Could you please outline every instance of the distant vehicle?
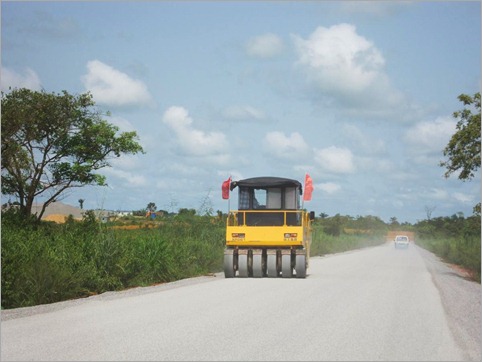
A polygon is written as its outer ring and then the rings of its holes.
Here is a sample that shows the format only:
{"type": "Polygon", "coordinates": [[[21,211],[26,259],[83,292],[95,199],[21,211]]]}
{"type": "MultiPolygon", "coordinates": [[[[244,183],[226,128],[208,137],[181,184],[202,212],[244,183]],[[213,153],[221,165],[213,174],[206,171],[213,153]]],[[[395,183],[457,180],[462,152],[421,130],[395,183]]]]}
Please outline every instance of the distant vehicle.
{"type": "Polygon", "coordinates": [[[408,248],[410,240],[409,240],[408,236],[404,235],[397,235],[394,240],[395,246],[395,248],[400,248],[400,247],[404,248],[408,248]]]}

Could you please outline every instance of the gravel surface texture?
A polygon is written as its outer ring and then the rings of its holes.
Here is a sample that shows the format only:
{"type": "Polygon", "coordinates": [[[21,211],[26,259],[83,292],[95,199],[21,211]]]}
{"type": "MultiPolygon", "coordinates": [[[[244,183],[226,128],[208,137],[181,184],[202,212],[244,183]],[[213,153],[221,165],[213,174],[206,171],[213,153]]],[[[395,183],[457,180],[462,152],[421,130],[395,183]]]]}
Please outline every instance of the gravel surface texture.
{"type": "Polygon", "coordinates": [[[466,360],[481,361],[482,332],[481,307],[481,285],[469,279],[469,275],[461,269],[442,261],[435,255],[422,248],[418,248],[420,253],[423,257],[428,270],[432,276],[433,282],[439,291],[448,322],[455,339],[459,345],[465,352],[466,360]]]}

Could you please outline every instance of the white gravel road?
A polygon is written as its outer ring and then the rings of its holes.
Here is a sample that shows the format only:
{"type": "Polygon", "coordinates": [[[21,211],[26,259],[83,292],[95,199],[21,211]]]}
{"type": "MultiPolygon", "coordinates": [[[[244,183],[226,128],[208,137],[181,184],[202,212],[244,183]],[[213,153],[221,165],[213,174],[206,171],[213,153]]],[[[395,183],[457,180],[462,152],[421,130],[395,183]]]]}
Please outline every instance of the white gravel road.
{"type": "Polygon", "coordinates": [[[406,361],[481,360],[481,285],[466,280],[430,253],[412,244],[408,250],[397,250],[389,243],[382,246],[311,259],[307,279],[224,279],[222,274],[197,278],[156,286],[100,295],[88,298],[42,306],[2,311],[1,340],[1,361],[26,360],[98,360],[149,360],[292,361],[301,360],[330,361],[341,360],[388,361],[401,360],[406,361]]]}

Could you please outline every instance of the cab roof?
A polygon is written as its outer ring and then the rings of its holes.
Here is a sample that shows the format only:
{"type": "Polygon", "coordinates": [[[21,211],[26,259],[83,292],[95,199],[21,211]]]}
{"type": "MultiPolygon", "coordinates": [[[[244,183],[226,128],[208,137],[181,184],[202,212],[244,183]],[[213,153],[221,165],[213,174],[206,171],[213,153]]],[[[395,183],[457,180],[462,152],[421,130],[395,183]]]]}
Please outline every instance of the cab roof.
{"type": "Polygon", "coordinates": [[[243,187],[258,188],[281,187],[295,187],[299,189],[302,195],[302,186],[300,182],[296,180],[292,179],[277,177],[253,177],[255,178],[250,178],[242,180],[236,181],[231,182],[230,186],[230,190],[232,190],[238,186],[243,187]]]}

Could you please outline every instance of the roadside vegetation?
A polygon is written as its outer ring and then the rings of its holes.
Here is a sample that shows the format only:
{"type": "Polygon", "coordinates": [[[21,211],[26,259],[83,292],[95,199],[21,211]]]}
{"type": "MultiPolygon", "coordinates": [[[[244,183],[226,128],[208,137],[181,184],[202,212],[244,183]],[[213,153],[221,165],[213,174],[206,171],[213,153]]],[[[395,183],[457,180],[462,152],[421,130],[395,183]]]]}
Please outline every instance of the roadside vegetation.
{"type": "Polygon", "coordinates": [[[198,216],[194,217],[183,216],[170,218],[164,222],[129,230],[111,228],[115,225],[99,223],[91,212],[80,222],[69,220],[64,224],[57,224],[49,222],[30,222],[14,211],[2,213],[2,308],[14,308],[55,302],[72,298],[83,297],[108,291],[167,282],[190,277],[220,271],[222,267],[224,240],[224,221],[215,218],[198,216]]]}
{"type": "MultiPolygon", "coordinates": [[[[81,222],[70,218],[63,224],[28,219],[14,209],[2,212],[1,225],[2,229],[1,282],[2,292],[1,305],[3,309],[23,307],[50,303],[135,287],[153,285],[222,271],[225,230],[225,214],[197,216],[195,210],[181,209],[179,213],[153,219],[142,217],[129,217],[101,224],[90,210],[81,222]]],[[[388,225],[375,216],[355,217],[337,215],[329,217],[323,214],[313,223],[313,239],[311,247],[311,257],[384,244],[388,231],[401,229],[415,231],[417,235],[416,243],[440,256],[449,262],[460,265],[470,270],[475,280],[480,281],[480,218],[473,216],[465,219],[462,215],[421,221],[414,225],[406,224],[400,226],[394,217],[388,225]]]]}
{"type": "MultiPolygon", "coordinates": [[[[1,308],[14,308],[49,303],[96,294],[108,291],[155,284],[221,271],[224,245],[225,217],[219,210],[215,216],[209,204],[203,203],[198,213],[192,209],[180,209],[177,214],[164,213],[158,218],[147,218],[156,212],[155,203],[150,203],[134,217],[101,224],[93,211],[86,212],[83,221],[75,221],[72,216],[63,224],[41,221],[42,217],[48,205],[58,200],[67,190],[88,185],[105,185],[107,179],[96,171],[110,166],[110,161],[122,155],[144,153],[136,132],[122,132],[104,119],[109,115],[97,109],[91,94],[72,95],[65,91],[58,93],[37,92],[23,88],[2,92],[1,106],[1,186],[2,196],[17,200],[2,211],[1,224],[2,235],[1,260],[1,308]],[[38,216],[32,213],[33,201],[42,196],[46,199],[38,216]]],[[[338,215],[329,217],[322,213],[314,222],[311,256],[345,251],[385,243],[387,231],[402,230],[416,232],[416,243],[432,251],[448,262],[458,264],[469,270],[475,280],[480,281],[481,231],[479,202],[474,207],[474,216],[467,218],[460,214],[453,216],[423,220],[414,225],[398,223],[395,217],[387,224],[375,216],[354,217],[338,215]]],[[[465,108],[452,114],[457,120],[457,130],[443,151],[445,159],[439,164],[446,169],[445,177],[456,175],[462,181],[472,181],[480,167],[480,92],[470,96],[462,93],[459,98],[465,108]]],[[[79,203],[82,209],[84,200],[80,198],[79,203]]]]}
{"type": "Polygon", "coordinates": [[[449,217],[440,217],[428,220],[419,221],[415,226],[417,233],[417,244],[422,247],[432,252],[447,262],[458,265],[466,269],[474,280],[481,282],[481,220],[480,215],[476,215],[466,218],[460,214],[456,214],[449,217]]]}

